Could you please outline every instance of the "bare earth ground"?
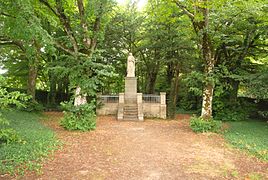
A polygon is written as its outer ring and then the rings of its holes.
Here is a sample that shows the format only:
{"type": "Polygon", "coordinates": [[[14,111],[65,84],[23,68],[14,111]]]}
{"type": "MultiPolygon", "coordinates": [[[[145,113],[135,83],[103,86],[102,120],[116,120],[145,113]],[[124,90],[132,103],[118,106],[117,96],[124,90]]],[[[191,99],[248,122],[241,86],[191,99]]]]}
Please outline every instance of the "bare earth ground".
{"type": "Polygon", "coordinates": [[[118,121],[113,117],[99,117],[97,123],[97,130],[90,132],[70,132],[66,131],[58,125],[58,121],[62,114],[60,113],[51,112],[46,114],[50,117],[51,121],[45,121],[45,124],[55,130],[59,139],[64,142],[63,149],[56,152],[50,159],[45,162],[42,175],[28,174],[22,179],[114,179],[130,180],[135,179],[140,180],[144,179],[148,180],[167,179],[227,179],[249,179],[249,177],[262,177],[262,179],[268,179],[268,163],[262,162],[239,151],[231,148],[226,143],[220,135],[210,133],[204,134],[196,134],[191,131],[189,127],[189,115],[178,115],[176,121],[150,120],[143,122],[130,122],[118,121]]]}

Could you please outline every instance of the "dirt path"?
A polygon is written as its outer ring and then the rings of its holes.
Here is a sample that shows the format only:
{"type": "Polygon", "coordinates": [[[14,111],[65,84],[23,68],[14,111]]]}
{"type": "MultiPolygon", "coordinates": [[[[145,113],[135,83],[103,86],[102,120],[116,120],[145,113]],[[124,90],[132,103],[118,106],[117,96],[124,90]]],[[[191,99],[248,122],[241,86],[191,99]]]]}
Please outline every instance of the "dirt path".
{"type": "Polygon", "coordinates": [[[264,178],[268,178],[268,163],[261,162],[254,158],[249,157],[242,153],[227,147],[223,140],[219,135],[211,134],[195,134],[188,128],[188,120],[181,120],[189,116],[178,116],[179,121],[167,121],[147,120],[144,122],[123,122],[117,121],[112,117],[99,117],[97,123],[97,131],[83,133],[75,132],[67,132],[58,126],[59,113],[48,113],[49,116],[55,119],[46,122],[48,126],[52,127],[56,132],[58,136],[65,144],[62,150],[55,153],[52,158],[45,163],[43,167],[43,174],[39,176],[35,175],[27,175],[22,179],[62,179],[66,180],[71,179],[124,179],[128,180],[135,179],[140,180],[145,179],[149,180],[166,179],[237,179],[248,179],[249,176],[256,177],[261,175],[264,178]]]}

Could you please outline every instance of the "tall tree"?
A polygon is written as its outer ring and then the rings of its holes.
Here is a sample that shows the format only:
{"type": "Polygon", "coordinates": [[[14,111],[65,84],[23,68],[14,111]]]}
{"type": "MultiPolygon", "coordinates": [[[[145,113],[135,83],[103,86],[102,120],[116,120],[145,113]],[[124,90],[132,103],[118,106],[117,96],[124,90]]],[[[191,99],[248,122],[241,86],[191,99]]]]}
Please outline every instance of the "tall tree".
{"type": "MultiPolygon", "coordinates": [[[[29,0],[22,1],[16,0],[11,2],[9,1],[0,1],[1,13],[1,24],[0,45],[8,45],[9,47],[13,46],[14,50],[7,54],[14,53],[19,54],[15,60],[18,58],[23,57],[22,61],[27,61],[28,71],[28,75],[27,90],[28,94],[32,96],[33,101],[35,101],[36,80],[38,73],[38,67],[41,60],[41,48],[50,45],[50,39],[48,33],[43,29],[39,18],[34,10],[34,5],[33,1],[29,0]]],[[[12,55],[10,56],[7,57],[12,57],[12,55]]],[[[9,59],[10,61],[13,59],[9,59]]]]}
{"type": "MultiPolygon", "coordinates": [[[[96,56],[94,56],[98,41],[100,38],[103,31],[103,27],[107,13],[111,10],[113,4],[111,0],[99,0],[85,1],[83,0],[71,1],[54,0],[56,1],[40,0],[39,1],[46,9],[46,13],[51,14],[53,18],[49,18],[49,22],[52,24],[56,22],[64,33],[61,37],[56,36],[55,33],[51,35],[55,46],[65,53],[67,56],[61,57],[69,61],[66,65],[70,68],[68,72],[64,72],[69,74],[70,82],[71,87],[76,89],[75,92],[75,105],[78,105],[86,103],[86,94],[93,97],[99,84],[100,84],[99,79],[94,77],[99,76],[108,75],[108,73],[100,63],[96,62],[96,56]]],[[[44,9],[40,10],[44,12],[44,9]]]]}
{"type": "Polygon", "coordinates": [[[198,0],[194,2],[193,3],[191,9],[190,9],[184,4],[180,1],[173,0],[176,4],[183,12],[185,14],[189,17],[192,23],[193,28],[197,35],[200,36],[200,44],[199,44],[202,52],[202,56],[204,60],[205,67],[204,71],[206,79],[203,91],[203,97],[201,117],[205,119],[210,119],[212,116],[212,104],[213,98],[214,84],[211,80],[211,75],[212,76],[216,60],[215,57],[215,49],[214,49],[210,33],[209,34],[210,29],[209,24],[210,7],[209,0],[198,0]]]}

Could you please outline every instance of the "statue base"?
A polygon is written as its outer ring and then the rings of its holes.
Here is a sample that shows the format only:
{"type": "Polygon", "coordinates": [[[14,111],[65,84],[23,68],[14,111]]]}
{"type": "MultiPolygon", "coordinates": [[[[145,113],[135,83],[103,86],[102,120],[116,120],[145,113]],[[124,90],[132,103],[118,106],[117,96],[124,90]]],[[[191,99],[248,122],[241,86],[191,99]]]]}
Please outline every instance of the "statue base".
{"type": "Polygon", "coordinates": [[[125,80],[125,95],[124,99],[125,104],[137,104],[137,78],[135,77],[126,77],[125,80]]]}

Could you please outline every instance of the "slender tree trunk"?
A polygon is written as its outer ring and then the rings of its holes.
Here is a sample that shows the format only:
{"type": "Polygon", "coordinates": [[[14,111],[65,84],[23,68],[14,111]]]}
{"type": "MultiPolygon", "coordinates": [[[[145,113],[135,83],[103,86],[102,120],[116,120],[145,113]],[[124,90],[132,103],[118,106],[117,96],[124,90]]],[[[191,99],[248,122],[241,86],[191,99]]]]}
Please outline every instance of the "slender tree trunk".
{"type": "Polygon", "coordinates": [[[149,94],[154,94],[155,92],[155,87],[157,76],[157,74],[153,72],[151,72],[148,78],[148,82],[146,86],[147,86],[146,88],[146,92],[149,94]]]}
{"type": "Polygon", "coordinates": [[[239,81],[238,81],[231,79],[230,79],[229,83],[232,87],[232,89],[230,91],[229,97],[229,101],[233,103],[234,105],[237,101],[237,98],[239,86],[239,81]]]}
{"type": "Polygon", "coordinates": [[[33,59],[29,59],[29,70],[28,79],[27,94],[32,96],[32,101],[35,102],[36,100],[36,96],[35,98],[36,92],[36,81],[38,73],[38,68],[39,60],[41,55],[40,54],[40,48],[41,48],[39,43],[35,40],[33,40],[33,45],[34,43],[36,53],[33,59]]]}
{"type": "Polygon", "coordinates": [[[49,99],[49,103],[52,104],[56,104],[56,81],[54,75],[50,72],[49,71],[50,86],[49,99]]]}
{"type": "Polygon", "coordinates": [[[176,114],[176,109],[178,97],[179,80],[179,64],[177,64],[175,68],[175,71],[174,76],[176,76],[172,78],[170,91],[169,94],[168,111],[168,116],[170,119],[174,119],[176,114]]]}
{"type": "Polygon", "coordinates": [[[27,94],[32,96],[32,101],[35,101],[36,87],[36,81],[38,70],[38,69],[36,64],[31,64],[33,65],[29,65],[28,81],[27,90],[27,94]]]}

